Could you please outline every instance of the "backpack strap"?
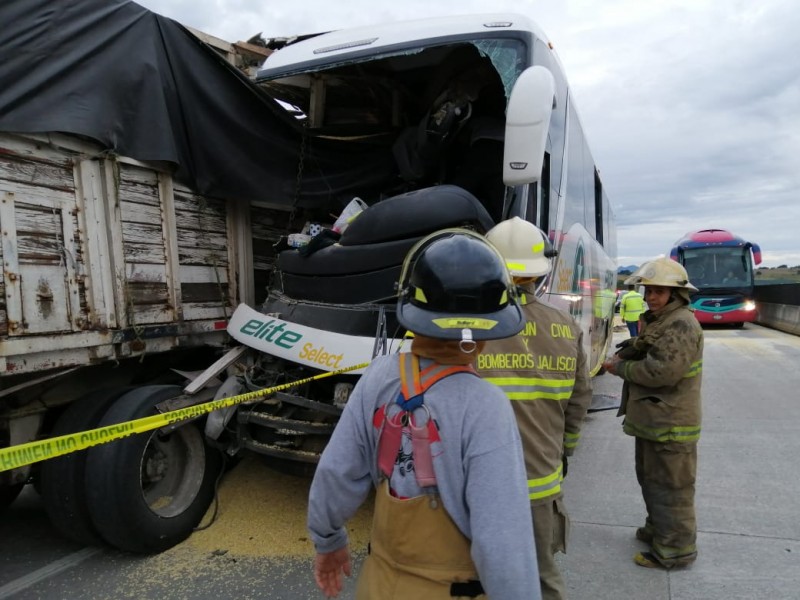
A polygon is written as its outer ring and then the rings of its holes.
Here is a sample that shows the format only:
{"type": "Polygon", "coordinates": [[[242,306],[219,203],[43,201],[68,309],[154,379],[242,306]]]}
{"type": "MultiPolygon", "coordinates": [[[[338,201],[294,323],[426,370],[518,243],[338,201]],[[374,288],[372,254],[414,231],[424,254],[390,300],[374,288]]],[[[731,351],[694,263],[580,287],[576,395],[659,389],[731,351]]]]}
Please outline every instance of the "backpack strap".
{"type": "Polygon", "coordinates": [[[374,426],[380,429],[378,444],[378,466],[380,471],[388,480],[391,476],[402,441],[403,430],[410,430],[414,460],[414,469],[418,484],[422,487],[434,486],[436,482],[432,464],[431,443],[439,441],[438,428],[432,416],[424,403],[424,393],[438,381],[456,373],[465,372],[477,375],[475,369],[468,365],[442,365],[434,363],[420,372],[419,356],[409,353],[399,354],[400,368],[401,390],[395,402],[401,408],[400,412],[390,416],[388,412],[391,402],[376,410],[373,420],[374,426]],[[427,422],[419,427],[415,426],[413,412],[422,407],[428,414],[427,422]]]}
{"type": "Polygon", "coordinates": [[[400,369],[401,389],[396,402],[404,411],[412,411],[421,406],[424,400],[424,392],[442,379],[456,373],[463,372],[470,373],[477,376],[475,369],[470,365],[443,365],[435,363],[420,371],[419,357],[412,353],[400,353],[400,369]]]}

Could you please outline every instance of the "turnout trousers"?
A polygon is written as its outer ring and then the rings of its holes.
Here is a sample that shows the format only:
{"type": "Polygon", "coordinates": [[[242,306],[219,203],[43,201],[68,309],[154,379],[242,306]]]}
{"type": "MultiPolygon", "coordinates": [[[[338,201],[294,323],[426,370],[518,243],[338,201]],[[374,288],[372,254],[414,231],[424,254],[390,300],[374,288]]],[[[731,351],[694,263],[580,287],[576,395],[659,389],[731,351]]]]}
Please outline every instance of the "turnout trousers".
{"type": "Polygon", "coordinates": [[[460,531],[445,510],[438,495],[426,495],[408,499],[397,499],[390,494],[387,482],[383,481],[377,490],[369,553],[363,565],[356,589],[356,600],[440,600],[456,598],[474,598],[487,599],[480,586],[476,569],[471,558],[469,541],[460,531]]]}
{"type": "Polygon", "coordinates": [[[696,540],[696,523],[694,502],[697,461],[697,444],[672,442],[662,443],[635,437],[635,462],[637,479],[641,487],[647,511],[645,530],[652,535],[652,553],[659,562],[666,567],[686,565],[694,561],[697,555],[696,540]]]}
{"type": "Polygon", "coordinates": [[[566,546],[569,533],[569,518],[564,505],[563,498],[559,497],[540,504],[531,505],[534,528],[534,536],[536,548],[541,590],[543,600],[566,600],[566,587],[562,576],[554,558],[556,552],[566,553],[566,546]]]}

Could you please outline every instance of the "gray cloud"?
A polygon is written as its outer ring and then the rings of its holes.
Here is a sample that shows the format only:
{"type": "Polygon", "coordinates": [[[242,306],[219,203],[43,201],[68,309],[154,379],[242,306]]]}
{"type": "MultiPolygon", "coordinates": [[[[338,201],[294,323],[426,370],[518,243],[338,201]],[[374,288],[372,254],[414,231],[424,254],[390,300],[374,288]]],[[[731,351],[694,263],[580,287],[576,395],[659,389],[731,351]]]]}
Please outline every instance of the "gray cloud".
{"type": "Polygon", "coordinates": [[[800,66],[790,58],[800,51],[800,39],[793,33],[800,24],[800,13],[787,2],[772,2],[757,7],[720,5],[698,13],[696,7],[678,10],[665,21],[633,20],[583,32],[580,44],[598,47],[595,62],[588,61],[585,53],[577,64],[580,76],[572,79],[588,133],[610,195],[616,204],[619,227],[620,264],[629,264],[668,251],[671,243],[689,230],[708,227],[726,227],[763,245],[767,264],[800,264],[795,228],[800,224],[797,191],[800,187],[796,157],[800,155],[800,66]]]}

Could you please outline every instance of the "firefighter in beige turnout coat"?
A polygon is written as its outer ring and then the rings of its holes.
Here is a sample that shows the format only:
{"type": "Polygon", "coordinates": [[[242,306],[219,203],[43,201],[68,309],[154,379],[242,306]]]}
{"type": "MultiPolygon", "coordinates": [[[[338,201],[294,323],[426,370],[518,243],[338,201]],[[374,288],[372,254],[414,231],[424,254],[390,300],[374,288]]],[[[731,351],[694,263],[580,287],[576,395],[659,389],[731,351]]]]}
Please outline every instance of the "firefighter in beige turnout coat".
{"type": "Polygon", "coordinates": [[[510,272],[523,294],[521,298],[526,325],[516,337],[488,342],[478,360],[478,371],[483,378],[501,387],[511,401],[523,444],[542,595],[545,600],[562,600],[567,597],[564,582],[554,558],[554,552],[566,552],[569,523],[562,492],[563,466],[578,444],[582,422],[591,401],[592,390],[580,328],[570,314],[535,299],[535,280],[550,271],[550,260],[545,255],[545,237],[535,225],[515,217],[499,224],[487,233],[487,237],[503,255],[510,272]]]}
{"type": "Polygon", "coordinates": [[[703,330],[689,307],[689,290],[697,290],[690,282],[683,266],[668,258],[659,258],[644,264],[624,283],[645,286],[645,299],[650,309],[643,314],[643,327],[638,336],[622,342],[620,351],[604,365],[607,371],[624,379],[620,415],[624,415],[624,433],[635,437],[635,465],[647,512],[645,525],[636,530],[636,538],[650,544],[650,550],[636,554],[633,559],[639,566],[669,568],[689,565],[697,556],[694,500],[698,442],[701,428],[701,383],[703,352],[703,330]]]}

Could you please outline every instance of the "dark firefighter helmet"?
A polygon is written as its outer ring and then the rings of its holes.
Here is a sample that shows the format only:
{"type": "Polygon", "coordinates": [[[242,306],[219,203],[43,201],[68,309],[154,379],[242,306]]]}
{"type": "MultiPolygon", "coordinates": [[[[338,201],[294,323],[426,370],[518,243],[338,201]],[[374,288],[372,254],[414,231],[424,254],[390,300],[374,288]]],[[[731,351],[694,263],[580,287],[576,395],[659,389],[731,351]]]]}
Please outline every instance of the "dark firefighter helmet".
{"type": "Polygon", "coordinates": [[[466,340],[489,340],[513,336],[523,328],[524,320],[510,276],[502,256],[483,236],[466,229],[445,229],[423,238],[410,250],[405,259],[399,281],[397,314],[400,324],[412,332],[432,338],[466,340]]]}

